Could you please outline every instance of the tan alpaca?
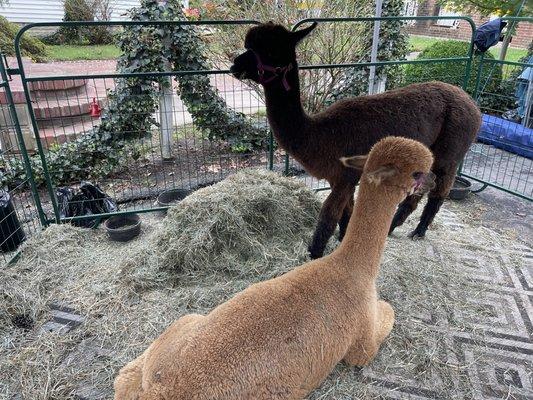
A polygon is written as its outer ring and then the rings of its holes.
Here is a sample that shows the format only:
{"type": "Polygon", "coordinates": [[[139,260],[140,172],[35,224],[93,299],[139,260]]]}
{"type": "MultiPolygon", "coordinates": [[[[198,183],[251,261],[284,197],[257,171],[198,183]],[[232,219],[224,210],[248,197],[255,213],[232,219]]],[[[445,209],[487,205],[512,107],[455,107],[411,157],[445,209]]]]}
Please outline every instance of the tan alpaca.
{"type": "Polygon", "coordinates": [[[432,154],[421,144],[409,139],[390,137],[382,140],[373,147],[366,161],[364,156],[343,158],[342,162],[347,166],[359,168],[365,164],[356,204],[344,241],[332,254],[305,264],[280,277],[253,285],[204,316],[191,314],[180,318],[155,340],[143,354],[122,369],[115,381],[115,400],[140,400],[231,400],[302,399],[322,382],[341,359],[351,365],[364,366],[372,360],[394,324],[394,312],[389,304],[377,298],[375,283],[386,238],[397,205],[425,179],[432,163],[432,154]]]}

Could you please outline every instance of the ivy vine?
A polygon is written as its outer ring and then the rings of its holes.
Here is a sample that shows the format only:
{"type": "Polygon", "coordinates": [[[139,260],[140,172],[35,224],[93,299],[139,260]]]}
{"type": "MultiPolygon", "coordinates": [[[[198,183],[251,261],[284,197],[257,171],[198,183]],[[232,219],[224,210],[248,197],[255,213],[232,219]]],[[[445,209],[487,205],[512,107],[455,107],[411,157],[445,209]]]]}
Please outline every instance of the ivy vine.
{"type": "MultiPolygon", "coordinates": [[[[105,177],[115,170],[126,159],[134,155],[131,147],[126,145],[151,133],[157,123],[153,116],[158,107],[158,95],[160,86],[169,84],[167,80],[152,75],[116,79],[116,87],[108,92],[108,105],[103,113],[100,125],[72,141],[50,148],[45,156],[52,180],[56,185],[69,184],[75,181],[105,177]]],[[[210,66],[204,52],[205,46],[193,25],[132,25],[124,28],[117,36],[117,44],[123,52],[117,63],[117,72],[123,73],[165,72],[168,66],[177,71],[208,70],[210,66]]],[[[244,114],[230,109],[210,82],[209,75],[177,75],[179,94],[192,117],[194,124],[205,133],[210,140],[222,140],[228,142],[235,151],[249,151],[263,146],[268,136],[266,126],[254,125],[244,114]]],[[[170,0],[165,6],[156,0],[142,0],[140,7],[131,10],[132,21],[185,21],[180,0],[170,0]]],[[[3,185],[13,186],[25,181],[24,165],[20,159],[3,155],[0,158],[0,180],[3,185]]],[[[41,185],[44,181],[41,161],[38,155],[33,155],[30,162],[37,183],[41,185]]]]}

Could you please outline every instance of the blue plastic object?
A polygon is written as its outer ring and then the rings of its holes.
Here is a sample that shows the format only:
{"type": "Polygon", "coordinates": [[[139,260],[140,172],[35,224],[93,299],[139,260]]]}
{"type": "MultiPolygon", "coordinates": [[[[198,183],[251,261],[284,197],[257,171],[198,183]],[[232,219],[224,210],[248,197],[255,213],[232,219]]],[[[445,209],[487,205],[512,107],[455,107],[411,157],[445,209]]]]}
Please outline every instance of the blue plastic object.
{"type": "Polygon", "coordinates": [[[533,160],[533,129],[528,128],[514,122],[490,115],[483,114],[482,119],[482,125],[478,137],[478,141],[519,155],[533,160]]]}

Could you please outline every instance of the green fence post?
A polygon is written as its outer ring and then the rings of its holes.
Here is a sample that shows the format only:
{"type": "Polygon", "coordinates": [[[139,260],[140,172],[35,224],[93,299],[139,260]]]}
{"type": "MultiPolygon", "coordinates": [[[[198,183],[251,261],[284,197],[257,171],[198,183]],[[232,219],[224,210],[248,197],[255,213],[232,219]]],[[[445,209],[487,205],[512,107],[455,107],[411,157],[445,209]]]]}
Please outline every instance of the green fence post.
{"type": "Polygon", "coordinates": [[[475,85],[472,98],[473,97],[476,102],[478,102],[479,98],[479,92],[478,94],[483,67],[483,65],[485,53],[481,53],[478,69],[477,68],[477,73],[475,85]]]}
{"type": "Polygon", "coordinates": [[[465,68],[465,73],[462,86],[463,90],[467,90],[471,72],[473,59],[475,55],[474,41],[475,33],[476,29],[472,22],[471,27],[472,27],[472,31],[469,49],[467,57],[468,57],[465,68]]]}

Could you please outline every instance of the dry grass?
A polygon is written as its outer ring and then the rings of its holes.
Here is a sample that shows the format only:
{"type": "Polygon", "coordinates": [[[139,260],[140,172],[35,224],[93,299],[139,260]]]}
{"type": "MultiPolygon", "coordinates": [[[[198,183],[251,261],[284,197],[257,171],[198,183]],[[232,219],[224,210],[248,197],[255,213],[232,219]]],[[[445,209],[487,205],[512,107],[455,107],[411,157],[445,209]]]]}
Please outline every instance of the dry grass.
{"type": "MultiPolygon", "coordinates": [[[[136,356],[176,318],[188,312],[205,313],[251,283],[281,274],[306,260],[306,245],[312,232],[320,204],[317,196],[294,181],[258,171],[237,174],[221,183],[194,193],[161,221],[143,215],[143,235],[126,245],[109,242],[102,231],[89,231],[66,226],[53,226],[27,243],[17,264],[0,273],[0,332],[2,339],[0,350],[0,398],[10,399],[17,394],[23,399],[111,398],[113,378],[120,367],[136,356]],[[50,302],[64,302],[87,318],[83,324],[65,335],[39,332],[39,327],[50,318],[50,302]],[[35,322],[34,328],[26,330],[14,326],[13,318],[24,314],[35,322]]],[[[462,249],[490,255],[491,249],[504,248],[510,240],[467,220],[463,227],[456,214],[448,211],[440,214],[427,240],[415,243],[404,236],[392,237],[388,243],[379,284],[381,295],[392,303],[397,313],[397,323],[391,336],[372,365],[362,370],[338,366],[322,387],[311,394],[310,399],[335,399],[376,398],[386,391],[379,383],[383,377],[400,376],[407,387],[440,382],[440,398],[458,397],[456,381],[462,381],[466,366],[454,356],[447,331],[452,330],[472,331],[469,318],[484,311],[473,307],[473,299],[485,295],[471,280],[462,249]]]]}

